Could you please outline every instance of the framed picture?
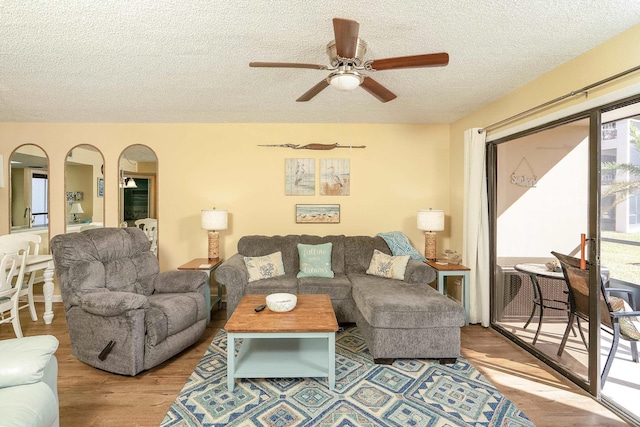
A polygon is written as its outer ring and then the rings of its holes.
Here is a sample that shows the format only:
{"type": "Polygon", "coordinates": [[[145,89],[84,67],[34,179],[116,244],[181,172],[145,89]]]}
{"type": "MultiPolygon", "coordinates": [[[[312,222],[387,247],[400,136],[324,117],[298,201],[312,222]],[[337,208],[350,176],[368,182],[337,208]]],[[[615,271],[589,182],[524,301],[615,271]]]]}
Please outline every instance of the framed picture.
{"type": "Polygon", "coordinates": [[[294,158],[290,159],[285,159],[285,195],[290,196],[311,195],[315,195],[315,159],[305,158],[294,158]]]}
{"type": "Polygon", "coordinates": [[[346,196],[350,195],[350,163],[349,159],[320,159],[320,195],[327,195],[346,196]]]}
{"type": "Polygon", "coordinates": [[[104,195],[104,178],[97,178],[97,193],[98,197],[103,197],[104,195]]]}
{"type": "Polygon", "coordinates": [[[296,204],[296,223],[308,223],[331,224],[335,224],[340,223],[340,204],[296,204]]]}

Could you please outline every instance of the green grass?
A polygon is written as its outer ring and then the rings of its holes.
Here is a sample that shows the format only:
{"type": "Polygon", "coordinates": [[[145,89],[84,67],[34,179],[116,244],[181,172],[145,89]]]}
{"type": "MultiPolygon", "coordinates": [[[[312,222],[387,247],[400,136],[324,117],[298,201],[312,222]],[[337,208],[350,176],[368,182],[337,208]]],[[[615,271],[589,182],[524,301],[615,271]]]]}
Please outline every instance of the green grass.
{"type": "MultiPolygon", "coordinates": [[[[601,265],[610,268],[610,277],[628,282],[640,284],[640,246],[633,246],[601,241],[601,265]]],[[[640,234],[622,233],[608,231],[602,233],[602,237],[616,239],[640,242],[640,234]]]]}

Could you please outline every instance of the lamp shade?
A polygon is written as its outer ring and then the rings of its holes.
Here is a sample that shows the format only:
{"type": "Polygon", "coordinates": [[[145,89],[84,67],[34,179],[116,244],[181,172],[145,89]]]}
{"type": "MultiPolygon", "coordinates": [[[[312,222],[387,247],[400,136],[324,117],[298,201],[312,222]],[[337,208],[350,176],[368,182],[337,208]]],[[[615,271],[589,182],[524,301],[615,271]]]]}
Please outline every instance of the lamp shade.
{"type": "Polygon", "coordinates": [[[72,205],[70,212],[70,213],[75,214],[84,213],[84,212],[80,203],[78,202],[74,202],[72,205]]]}
{"type": "Polygon", "coordinates": [[[440,231],[444,230],[444,224],[445,216],[443,210],[436,210],[430,209],[428,210],[418,210],[417,215],[417,229],[425,231],[440,231]]]}
{"type": "Polygon", "coordinates": [[[205,230],[223,230],[227,229],[228,225],[228,212],[225,210],[219,210],[214,209],[210,210],[201,210],[201,228],[205,230]]]}
{"type": "Polygon", "coordinates": [[[337,89],[345,91],[352,90],[356,88],[360,85],[362,80],[357,76],[352,74],[348,74],[338,74],[332,77],[330,81],[330,84],[337,89]]]}

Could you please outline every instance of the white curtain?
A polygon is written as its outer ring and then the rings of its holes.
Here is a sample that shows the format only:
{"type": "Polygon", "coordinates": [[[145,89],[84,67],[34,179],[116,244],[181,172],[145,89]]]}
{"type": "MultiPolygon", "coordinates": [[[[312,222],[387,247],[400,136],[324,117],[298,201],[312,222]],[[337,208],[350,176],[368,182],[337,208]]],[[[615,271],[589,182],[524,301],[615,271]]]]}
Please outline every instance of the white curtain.
{"type": "Polygon", "coordinates": [[[464,135],[464,194],[463,221],[463,264],[471,269],[469,289],[470,295],[470,323],[480,323],[487,328],[490,323],[490,301],[489,230],[486,162],[485,147],[486,135],[484,131],[480,133],[478,128],[473,128],[466,131],[464,135]]]}

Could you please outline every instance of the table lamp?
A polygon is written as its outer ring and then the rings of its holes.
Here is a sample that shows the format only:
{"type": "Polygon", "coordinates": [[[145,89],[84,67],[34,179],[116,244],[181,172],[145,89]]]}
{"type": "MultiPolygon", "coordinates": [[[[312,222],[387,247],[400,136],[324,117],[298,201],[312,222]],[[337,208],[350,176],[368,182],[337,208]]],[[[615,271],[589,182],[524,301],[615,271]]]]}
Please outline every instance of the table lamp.
{"type": "Polygon", "coordinates": [[[436,235],[435,231],[440,231],[444,230],[444,222],[445,216],[443,210],[436,210],[431,209],[427,210],[418,210],[417,215],[417,228],[421,230],[425,231],[425,259],[434,260],[437,258],[436,245],[436,235]]]}
{"type": "Polygon", "coordinates": [[[77,214],[84,213],[84,212],[79,202],[73,202],[70,212],[73,216],[73,222],[75,223],[79,222],[79,220],[77,216],[77,214]]]}
{"type": "Polygon", "coordinates": [[[215,259],[219,258],[219,233],[215,230],[223,230],[227,229],[228,221],[228,214],[226,210],[216,210],[215,208],[211,210],[201,210],[201,228],[208,231],[208,259],[215,259]]]}

